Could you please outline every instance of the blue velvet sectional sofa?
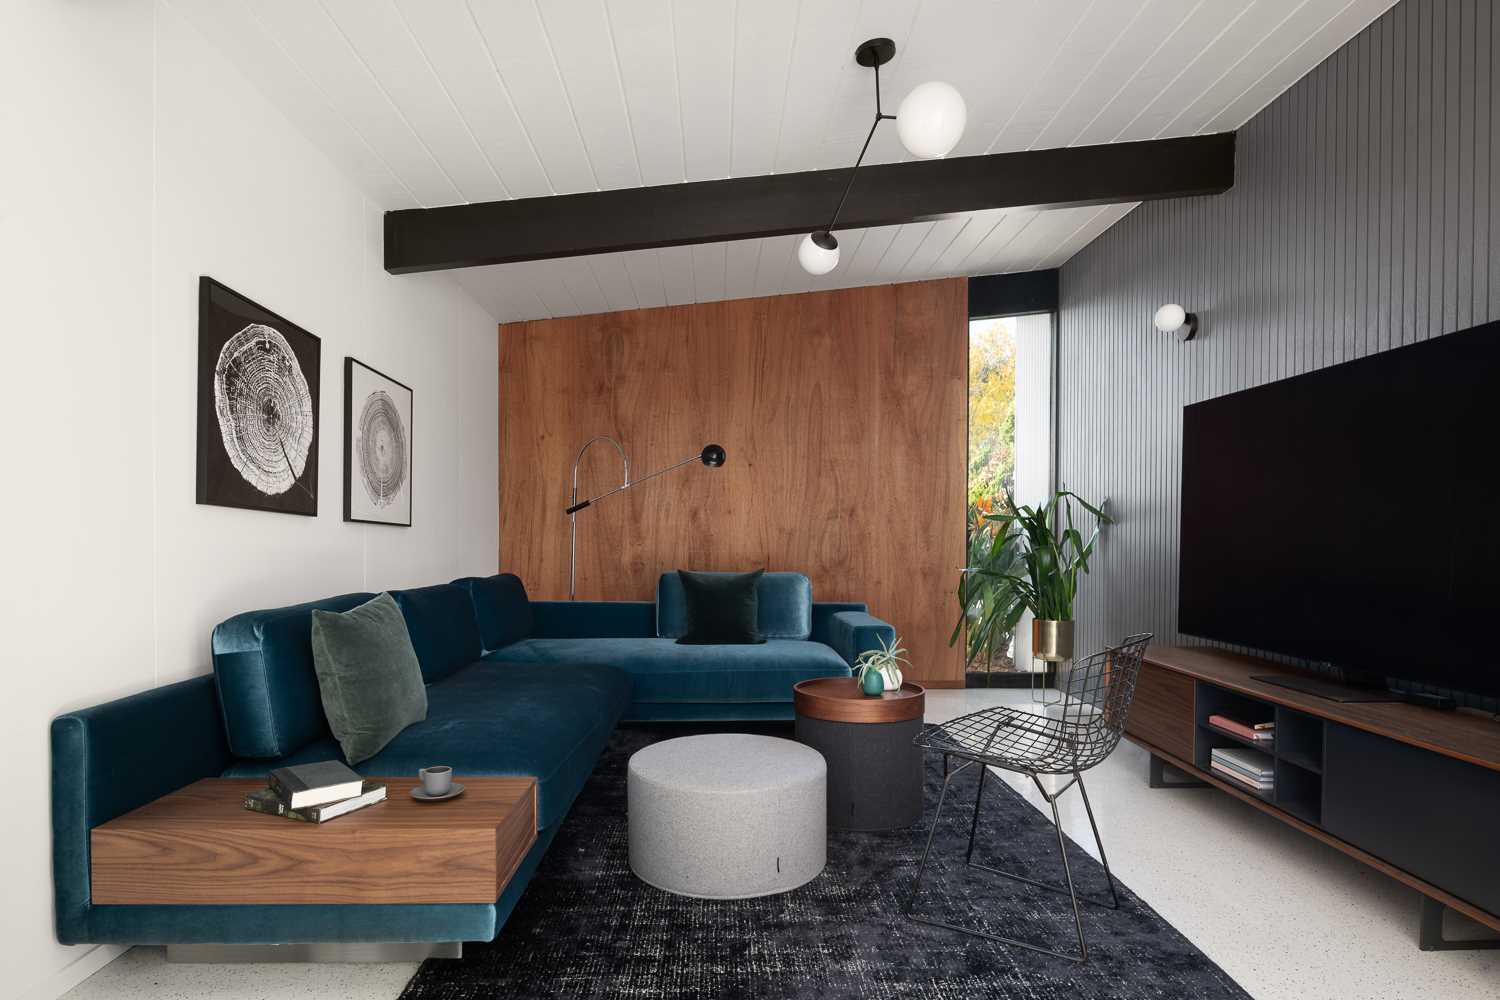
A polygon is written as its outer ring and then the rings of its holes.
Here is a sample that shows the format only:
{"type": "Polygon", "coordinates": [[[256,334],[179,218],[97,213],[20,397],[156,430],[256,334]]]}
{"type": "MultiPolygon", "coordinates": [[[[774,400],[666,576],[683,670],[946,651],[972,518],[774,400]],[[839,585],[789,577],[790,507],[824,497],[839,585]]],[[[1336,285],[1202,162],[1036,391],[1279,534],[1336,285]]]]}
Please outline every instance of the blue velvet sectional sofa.
{"type": "Polygon", "coordinates": [[[342,757],[324,716],[311,656],[311,611],[352,609],[375,595],[353,594],[235,616],[216,627],[212,637],[214,673],[57,717],[51,726],[53,855],[57,937],[61,943],[182,944],[264,944],[302,942],[442,942],[491,940],[508,917],[620,720],[770,719],[792,717],[792,684],[806,678],[846,675],[858,654],[894,636],[890,626],[868,615],[862,603],[814,603],[806,576],[769,572],[759,582],[760,626],[769,641],[755,646],[677,645],[686,618],[679,578],[672,572],[662,576],[656,602],[530,602],[518,577],[502,575],[392,593],[403,612],[428,690],[428,718],[408,728],[356,770],[369,775],[407,776],[426,764],[450,763],[458,774],[533,775],[538,779],[538,841],[495,904],[214,906],[94,905],[90,901],[89,830],[201,777],[262,775],[282,764],[342,757]]]}

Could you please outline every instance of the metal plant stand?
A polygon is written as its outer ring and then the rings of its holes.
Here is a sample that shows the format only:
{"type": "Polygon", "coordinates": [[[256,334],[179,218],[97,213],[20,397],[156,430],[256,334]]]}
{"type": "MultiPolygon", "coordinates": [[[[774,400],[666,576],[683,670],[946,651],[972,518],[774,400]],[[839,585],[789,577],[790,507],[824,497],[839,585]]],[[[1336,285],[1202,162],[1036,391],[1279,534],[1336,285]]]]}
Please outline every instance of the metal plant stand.
{"type": "Polygon", "coordinates": [[[1004,707],[985,709],[945,723],[925,726],[915,742],[925,750],[943,754],[944,784],[904,913],[911,920],[1079,962],[1089,958],[1080,909],[1080,901],[1118,909],[1119,900],[1082,775],[1107,757],[1120,741],[1149,634],[1137,634],[1076,663],[1062,687],[1061,712],[1044,716],[1004,707]],[[915,907],[952,778],[974,764],[980,771],[965,860],[967,866],[1071,898],[1078,953],[1065,952],[1037,943],[952,924],[914,913],[915,907]],[[1051,808],[1065,880],[1061,886],[974,862],[973,858],[985,783],[991,766],[1027,775],[1051,808]],[[1056,800],[1075,785],[1079,789],[1107,878],[1109,901],[1078,895],[1071,871],[1056,800]],[[1039,779],[1043,775],[1071,776],[1060,789],[1048,792],[1039,779]],[[951,768],[954,757],[963,763],[951,768]]]}

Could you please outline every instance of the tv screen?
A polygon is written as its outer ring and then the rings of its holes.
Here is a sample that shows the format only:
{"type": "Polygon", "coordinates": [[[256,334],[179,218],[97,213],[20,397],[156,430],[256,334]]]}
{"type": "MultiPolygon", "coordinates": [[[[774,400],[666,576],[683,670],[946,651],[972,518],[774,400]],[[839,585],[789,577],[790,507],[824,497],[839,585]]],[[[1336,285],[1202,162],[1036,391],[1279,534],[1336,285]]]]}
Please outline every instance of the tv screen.
{"type": "Polygon", "coordinates": [[[1476,693],[1500,695],[1500,431],[1500,323],[1493,323],[1184,407],[1179,598],[1181,632],[1330,664],[1364,675],[1408,680],[1476,693]]]}

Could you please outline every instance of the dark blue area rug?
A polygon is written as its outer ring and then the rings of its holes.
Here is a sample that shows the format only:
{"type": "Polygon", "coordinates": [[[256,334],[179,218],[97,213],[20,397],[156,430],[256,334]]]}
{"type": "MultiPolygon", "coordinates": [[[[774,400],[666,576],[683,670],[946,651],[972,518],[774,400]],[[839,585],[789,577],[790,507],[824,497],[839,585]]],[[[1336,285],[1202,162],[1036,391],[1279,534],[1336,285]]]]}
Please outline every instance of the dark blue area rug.
{"type": "MultiPolygon", "coordinates": [[[[918,997],[940,1000],[999,997],[1033,1000],[1207,1000],[1249,997],[1228,975],[1123,885],[1118,911],[1085,905],[1083,916],[1091,960],[1083,965],[911,922],[901,915],[941,783],[939,758],[927,762],[925,822],[909,829],[880,833],[830,832],[827,869],[810,883],[787,894],[748,900],[708,901],[675,896],[640,883],[627,864],[626,765],[631,752],[660,739],[725,729],[791,736],[786,726],[625,726],[618,730],[513,914],[494,943],[466,944],[463,959],[425,961],[402,995],[405,1000],[479,1000],[483,998],[859,998],[918,997]]],[[[964,866],[976,769],[955,776],[918,906],[923,915],[1066,949],[1076,945],[1068,899],[964,866]]],[[[1053,824],[999,780],[987,786],[975,860],[1047,881],[1062,881],[1053,824]]],[[[1071,842],[1068,855],[1081,894],[1105,896],[1103,867],[1071,842]]]]}

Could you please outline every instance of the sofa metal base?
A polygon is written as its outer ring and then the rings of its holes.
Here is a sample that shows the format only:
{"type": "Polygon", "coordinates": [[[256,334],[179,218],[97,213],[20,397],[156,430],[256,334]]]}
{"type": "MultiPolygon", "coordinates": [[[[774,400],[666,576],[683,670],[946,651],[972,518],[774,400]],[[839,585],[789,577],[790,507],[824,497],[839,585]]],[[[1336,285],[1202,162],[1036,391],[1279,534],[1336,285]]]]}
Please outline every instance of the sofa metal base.
{"type": "Polygon", "coordinates": [[[362,963],[419,962],[429,958],[462,958],[462,942],[390,942],[386,943],[328,942],[278,944],[173,944],[166,947],[167,961],[174,963],[204,964],[243,963],[362,963]]]}

